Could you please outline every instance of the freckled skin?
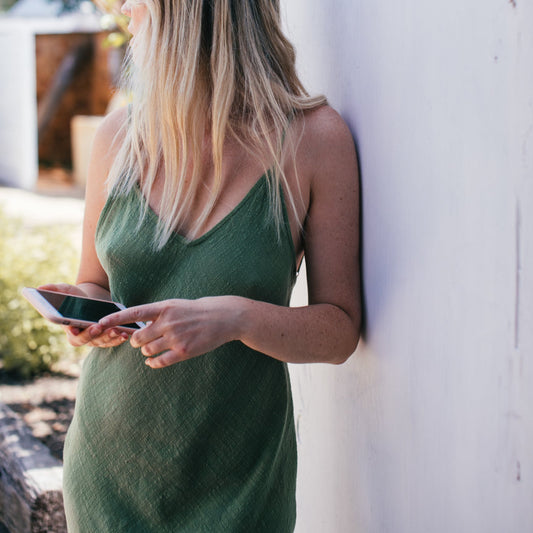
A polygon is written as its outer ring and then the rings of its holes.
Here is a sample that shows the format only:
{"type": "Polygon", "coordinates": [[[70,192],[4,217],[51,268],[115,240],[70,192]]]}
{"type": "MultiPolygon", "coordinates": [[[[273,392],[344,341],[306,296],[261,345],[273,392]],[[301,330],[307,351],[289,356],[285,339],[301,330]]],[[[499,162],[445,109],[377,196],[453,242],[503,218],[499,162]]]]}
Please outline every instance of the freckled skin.
{"type": "MultiPolygon", "coordinates": [[[[126,336],[115,327],[134,321],[152,322],[149,326],[131,335],[130,342],[146,356],[162,353],[145,361],[150,367],[161,368],[200,355],[232,340],[240,340],[249,347],[282,361],[297,363],[314,362],[342,363],[351,355],[357,345],[360,333],[361,315],[359,276],[359,197],[356,154],[351,134],[339,115],[327,105],[308,112],[293,122],[288,135],[300,140],[294,161],[285,162],[288,185],[297,201],[296,213],[289,209],[289,220],[297,257],[306,256],[309,306],[289,308],[233,296],[159,302],[136,307],[114,314],[82,332],[68,330],[69,341],[74,345],[115,346],[126,341],[126,336]]],[[[95,227],[106,198],[105,183],[113,158],[113,138],[126,118],[126,110],[122,109],[110,114],[104,121],[95,138],[87,188],[81,263],[76,286],[61,284],[42,286],[46,289],[110,299],[107,275],[99,262],[94,246],[95,227]]],[[[223,163],[228,172],[219,199],[203,230],[207,231],[230,212],[248,192],[261,172],[256,162],[237,145],[228,141],[223,163]]],[[[204,205],[201,193],[189,219],[193,219],[204,205]]],[[[156,184],[153,196],[156,202],[162,193],[163,177],[156,184]]],[[[131,6],[133,32],[138,23],[131,6]]],[[[206,183],[213,177],[205,175],[206,183]]]]}

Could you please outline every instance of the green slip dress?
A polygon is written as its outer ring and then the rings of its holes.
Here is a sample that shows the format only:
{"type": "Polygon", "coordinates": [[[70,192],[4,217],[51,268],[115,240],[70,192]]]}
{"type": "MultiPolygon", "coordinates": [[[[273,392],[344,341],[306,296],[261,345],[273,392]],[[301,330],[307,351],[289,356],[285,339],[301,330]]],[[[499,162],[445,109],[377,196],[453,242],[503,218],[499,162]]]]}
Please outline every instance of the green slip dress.
{"type": "MultiPolygon", "coordinates": [[[[73,420],[67,435],[64,453],[64,499],[69,533],[255,532],[276,533],[292,532],[295,524],[296,444],[291,393],[287,365],[234,341],[204,355],[161,369],[151,369],[144,364],[144,356],[127,342],[117,348],[93,349],[84,361],[73,420]]],[[[100,216],[96,234],[97,254],[109,277],[112,298],[129,306],[172,298],[194,299],[206,296],[235,295],[287,306],[295,279],[295,255],[285,204],[281,239],[270,215],[268,177],[262,176],[236,208],[207,233],[190,242],[175,232],[160,252],[152,249],[157,215],[149,208],[140,228],[137,223],[145,200],[138,186],[123,196],[110,196],[100,216]]]]}

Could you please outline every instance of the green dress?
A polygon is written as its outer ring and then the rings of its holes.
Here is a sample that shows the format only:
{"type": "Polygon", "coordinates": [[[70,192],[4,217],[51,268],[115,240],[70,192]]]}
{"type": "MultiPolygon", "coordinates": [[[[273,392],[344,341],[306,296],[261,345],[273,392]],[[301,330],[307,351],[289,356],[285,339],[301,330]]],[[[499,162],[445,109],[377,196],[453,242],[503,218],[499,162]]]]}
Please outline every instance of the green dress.
{"type": "MultiPolygon", "coordinates": [[[[144,364],[144,356],[127,343],[115,348],[92,350],[83,363],[74,417],[67,436],[64,453],[64,501],[70,533],[140,532],[255,532],[281,533],[293,531],[295,520],[296,444],[291,393],[287,365],[234,341],[204,355],[161,369],[151,369],[144,364]]],[[[152,248],[157,215],[149,209],[140,227],[139,214],[145,200],[137,186],[124,196],[110,196],[102,212],[96,232],[97,254],[109,277],[112,298],[129,306],[172,298],[196,299],[205,296],[236,295],[287,306],[295,279],[295,254],[285,207],[280,237],[270,215],[268,181],[266,174],[259,179],[239,205],[217,225],[198,239],[188,241],[175,233],[159,252],[152,248]]]]}

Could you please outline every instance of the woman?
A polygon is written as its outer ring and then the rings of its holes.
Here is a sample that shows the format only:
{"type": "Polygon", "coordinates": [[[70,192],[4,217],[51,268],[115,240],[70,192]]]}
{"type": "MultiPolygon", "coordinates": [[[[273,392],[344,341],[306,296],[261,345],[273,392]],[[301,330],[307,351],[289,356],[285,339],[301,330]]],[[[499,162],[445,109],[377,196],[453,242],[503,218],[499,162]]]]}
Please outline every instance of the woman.
{"type": "Polygon", "coordinates": [[[322,97],[308,97],[295,73],[293,49],[280,30],[278,0],[127,0],[122,11],[131,18],[130,86],[135,100],[129,108],[113,112],[104,121],[95,139],[87,189],[81,264],[76,286],[54,284],[42,288],[120,301],[129,307],[82,331],[71,328],[67,332],[71,344],[95,346],[83,364],[74,419],[68,433],[64,456],[64,495],[69,531],[111,532],[293,531],[295,520],[296,446],[287,363],[344,362],[355,349],[359,338],[360,310],[358,262],[358,191],[356,153],[348,128],[322,97]],[[298,308],[288,308],[291,289],[305,253],[310,305],[298,308]],[[149,323],[130,337],[119,326],[136,320],[149,323]]]}

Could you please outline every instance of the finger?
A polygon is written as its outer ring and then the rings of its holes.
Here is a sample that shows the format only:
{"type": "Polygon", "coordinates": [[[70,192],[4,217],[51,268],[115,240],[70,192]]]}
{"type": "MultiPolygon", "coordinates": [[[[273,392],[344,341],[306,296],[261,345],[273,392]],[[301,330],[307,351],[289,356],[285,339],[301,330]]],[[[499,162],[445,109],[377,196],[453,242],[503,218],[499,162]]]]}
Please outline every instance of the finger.
{"type": "Polygon", "coordinates": [[[97,337],[90,342],[89,345],[92,346],[104,348],[117,346],[123,343],[127,340],[127,335],[126,337],[118,331],[114,330],[107,330],[104,334],[97,337]]]}
{"type": "MultiPolygon", "coordinates": [[[[81,344],[93,347],[99,347],[103,348],[116,346],[121,344],[129,339],[129,335],[125,332],[115,328],[103,331],[100,335],[93,336],[87,335],[83,337],[81,341],[77,341],[81,344]]],[[[98,330],[93,330],[93,333],[97,331],[98,330]]]]}
{"type": "Polygon", "coordinates": [[[99,321],[100,326],[107,328],[123,325],[136,322],[146,322],[154,319],[158,317],[161,311],[161,302],[155,303],[131,307],[129,308],[106,316],[99,321]]]}
{"type": "Polygon", "coordinates": [[[69,330],[67,333],[67,340],[71,346],[78,347],[84,345],[85,343],[79,340],[78,335],[73,335],[69,330]]]}
{"type": "MultiPolygon", "coordinates": [[[[163,336],[156,339],[145,344],[140,345],[142,354],[147,357],[150,357],[161,353],[169,348],[167,340],[163,336]]],[[[129,340],[133,347],[139,347],[134,345],[133,338],[129,340]]]]}
{"type": "Polygon", "coordinates": [[[150,357],[145,360],[145,364],[151,368],[155,369],[167,367],[182,361],[187,359],[174,351],[170,350],[156,357],[150,357]]]}
{"type": "Polygon", "coordinates": [[[131,336],[130,341],[131,345],[135,348],[139,348],[145,345],[158,339],[163,336],[159,323],[157,322],[151,322],[145,327],[135,331],[131,336]]]}
{"type": "Polygon", "coordinates": [[[68,328],[71,330],[66,332],[70,343],[75,346],[82,346],[90,343],[97,337],[103,333],[104,329],[97,324],[95,324],[80,331],[75,335],[72,330],[75,330],[79,328],[68,328]]]}
{"type": "Polygon", "coordinates": [[[88,345],[93,346],[103,346],[111,342],[120,337],[126,340],[130,337],[126,333],[115,329],[104,330],[99,324],[94,324],[80,331],[77,335],[69,336],[70,343],[76,346],[88,345]]]}
{"type": "Polygon", "coordinates": [[[63,293],[76,295],[81,296],[86,296],[86,294],[77,286],[65,283],[58,283],[54,284],[47,284],[39,286],[38,289],[51,291],[54,292],[59,292],[63,293]]]}

